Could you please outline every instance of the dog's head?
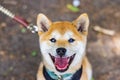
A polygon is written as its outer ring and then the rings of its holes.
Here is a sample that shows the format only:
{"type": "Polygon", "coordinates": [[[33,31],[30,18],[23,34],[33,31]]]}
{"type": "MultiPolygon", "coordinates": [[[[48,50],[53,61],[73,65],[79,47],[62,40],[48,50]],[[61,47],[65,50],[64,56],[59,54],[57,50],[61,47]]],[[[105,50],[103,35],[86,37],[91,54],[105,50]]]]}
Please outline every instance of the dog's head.
{"type": "Polygon", "coordinates": [[[81,15],[74,21],[72,22],[63,21],[55,22],[51,22],[45,15],[41,14],[38,15],[37,20],[37,25],[39,30],[38,32],[39,36],[40,48],[43,58],[43,63],[47,69],[49,69],[55,72],[63,73],[70,72],[72,73],[79,69],[81,66],[82,58],[83,58],[85,54],[86,40],[88,31],[89,21],[88,17],[86,13],[85,13],[81,15]]]}

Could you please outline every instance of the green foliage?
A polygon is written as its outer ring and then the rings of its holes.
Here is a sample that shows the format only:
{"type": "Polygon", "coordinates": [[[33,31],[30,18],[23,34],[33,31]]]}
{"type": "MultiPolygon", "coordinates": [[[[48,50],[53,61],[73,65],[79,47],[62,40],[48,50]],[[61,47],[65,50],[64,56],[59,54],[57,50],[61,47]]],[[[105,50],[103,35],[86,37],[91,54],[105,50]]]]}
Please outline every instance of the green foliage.
{"type": "Polygon", "coordinates": [[[26,31],[26,28],[22,28],[21,31],[23,33],[27,32],[26,31]]]}
{"type": "Polygon", "coordinates": [[[74,6],[70,4],[67,4],[67,8],[73,12],[79,12],[81,10],[79,8],[74,6]]]}
{"type": "Polygon", "coordinates": [[[33,56],[33,57],[37,56],[38,53],[36,51],[32,51],[31,56],[33,56]]]}
{"type": "Polygon", "coordinates": [[[93,80],[94,80],[94,78],[90,79],[93,80]]]}

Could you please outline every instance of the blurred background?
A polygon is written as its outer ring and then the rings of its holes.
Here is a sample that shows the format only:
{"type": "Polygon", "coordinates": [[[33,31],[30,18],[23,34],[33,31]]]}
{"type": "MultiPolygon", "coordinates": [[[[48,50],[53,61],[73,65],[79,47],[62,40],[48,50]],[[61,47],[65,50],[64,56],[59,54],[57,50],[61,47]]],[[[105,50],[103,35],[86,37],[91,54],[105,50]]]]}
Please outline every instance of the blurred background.
{"type": "MultiPolygon", "coordinates": [[[[2,5],[17,15],[24,17],[26,20],[32,23],[36,24],[36,18],[38,14],[39,13],[43,13],[49,17],[52,21],[72,21],[76,19],[80,14],[85,12],[89,15],[90,21],[89,33],[88,37],[87,52],[88,57],[92,65],[93,69],[93,76],[94,80],[120,80],[120,0],[81,0],[76,3],[72,3],[75,1],[71,0],[0,0],[0,4],[2,5]],[[99,29],[95,29],[98,28],[99,26],[99,29]]],[[[41,61],[40,53],[39,48],[38,36],[37,34],[33,34],[29,31],[24,28],[19,24],[0,12],[0,80],[36,80],[36,76],[40,61],[41,61]]]]}

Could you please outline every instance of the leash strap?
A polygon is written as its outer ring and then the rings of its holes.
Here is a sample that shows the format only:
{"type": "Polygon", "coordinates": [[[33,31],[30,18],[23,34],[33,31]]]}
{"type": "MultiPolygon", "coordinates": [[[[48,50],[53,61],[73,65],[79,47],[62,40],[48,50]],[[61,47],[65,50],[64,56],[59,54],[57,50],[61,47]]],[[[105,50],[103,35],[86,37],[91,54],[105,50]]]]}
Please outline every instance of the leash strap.
{"type": "Polygon", "coordinates": [[[6,15],[7,16],[11,18],[16,21],[22,25],[26,28],[28,29],[33,33],[37,33],[38,31],[38,27],[36,25],[30,24],[24,19],[18,16],[17,16],[7,9],[5,8],[1,5],[0,6],[0,11],[6,15]]]}

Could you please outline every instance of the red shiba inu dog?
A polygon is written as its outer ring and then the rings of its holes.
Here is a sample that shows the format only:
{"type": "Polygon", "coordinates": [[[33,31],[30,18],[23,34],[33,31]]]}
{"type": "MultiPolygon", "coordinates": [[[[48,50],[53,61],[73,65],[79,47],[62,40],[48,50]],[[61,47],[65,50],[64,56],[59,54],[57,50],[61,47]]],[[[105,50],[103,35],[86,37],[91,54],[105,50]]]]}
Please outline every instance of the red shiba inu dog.
{"type": "Polygon", "coordinates": [[[40,48],[42,56],[42,61],[39,68],[37,76],[37,80],[91,80],[92,75],[92,71],[91,66],[87,58],[85,53],[87,37],[88,32],[89,20],[88,16],[85,12],[84,14],[80,15],[76,20],[72,22],[64,21],[52,22],[43,14],[39,14],[37,18],[38,34],[39,36],[40,48]]]}

